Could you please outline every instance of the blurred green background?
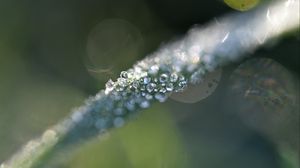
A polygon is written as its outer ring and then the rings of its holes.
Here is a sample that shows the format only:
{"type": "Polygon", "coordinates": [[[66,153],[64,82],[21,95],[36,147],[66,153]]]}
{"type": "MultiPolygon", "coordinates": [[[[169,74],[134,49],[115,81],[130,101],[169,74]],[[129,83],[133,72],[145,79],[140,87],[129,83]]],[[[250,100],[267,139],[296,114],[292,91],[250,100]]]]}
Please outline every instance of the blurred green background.
{"type": "MultiPolygon", "coordinates": [[[[180,0],[176,1],[166,0],[85,0],[73,1],[51,0],[37,1],[19,0],[0,0],[0,163],[5,160],[20,148],[22,144],[39,135],[48,127],[54,124],[70,113],[71,109],[82,104],[83,100],[103,88],[105,82],[110,78],[115,79],[119,72],[128,68],[134,63],[156,49],[161,44],[184,34],[191,25],[202,24],[228,12],[236,12],[225,5],[222,1],[214,0],[180,0]]],[[[294,150],[299,151],[299,145],[293,150],[267,134],[259,128],[254,128],[248,125],[238,116],[235,102],[225,101],[232,98],[228,89],[229,77],[233,70],[237,68],[237,64],[224,68],[222,80],[217,90],[212,96],[196,104],[185,104],[170,100],[166,103],[146,110],[137,120],[101,139],[96,139],[76,151],[61,167],[80,168],[178,168],[269,168],[292,167],[296,155],[294,150]]],[[[299,84],[299,39],[299,34],[282,38],[280,42],[275,41],[267,47],[259,50],[254,57],[268,57],[274,59],[290,71],[297,80],[292,81],[288,80],[283,82],[299,84]]],[[[293,130],[290,134],[294,137],[299,139],[299,132],[293,130]]],[[[299,95],[299,86],[294,93],[299,95]]]]}

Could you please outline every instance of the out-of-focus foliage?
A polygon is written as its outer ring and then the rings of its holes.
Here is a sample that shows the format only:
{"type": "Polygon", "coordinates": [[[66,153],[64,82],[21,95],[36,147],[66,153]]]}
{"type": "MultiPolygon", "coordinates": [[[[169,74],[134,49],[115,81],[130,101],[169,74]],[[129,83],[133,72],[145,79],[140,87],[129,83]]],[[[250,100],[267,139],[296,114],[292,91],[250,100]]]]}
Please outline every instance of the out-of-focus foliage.
{"type": "Polygon", "coordinates": [[[169,115],[163,107],[158,106],[145,111],[146,112],[134,121],[123,128],[117,131],[93,141],[93,143],[88,144],[80,150],[77,153],[69,163],[71,168],[78,168],[85,167],[89,168],[98,167],[117,168],[121,167],[128,168],[138,168],[142,167],[146,168],[161,167],[179,168],[186,167],[186,153],[185,153],[179,136],[178,131],[169,115]]]}

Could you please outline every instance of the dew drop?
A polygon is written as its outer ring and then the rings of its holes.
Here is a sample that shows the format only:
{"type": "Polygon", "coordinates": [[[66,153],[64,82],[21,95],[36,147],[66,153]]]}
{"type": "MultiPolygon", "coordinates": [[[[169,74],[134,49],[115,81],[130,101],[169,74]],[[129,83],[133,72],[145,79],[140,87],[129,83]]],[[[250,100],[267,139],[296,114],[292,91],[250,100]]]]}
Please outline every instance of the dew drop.
{"type": "Polygon", "coordinates": [[[143,84],[140,88],[141,91],[145,91],[146,90],[146,86],[144,85],[143,84]]]}
{"type": "Polygon", "coordinates": [[[178,83],[178,87],[176,88],[175,92],[182,92],[187,86],[187,82],[183,80],[178,83]]]}
{"type": "Polygon", "coordinates": [[[76,111],[72,114],[71,119],[75,122],[80,122],[83,118],[83,113],[80,111],[76,111]]]}
{"type": "Polygon", "coordinates": [[[165,102],[167,99],[167,95],[162,93],[156,93],[155,95],[155,99],[156,99],[160,102],[165,102]]]}
{"type": "Polygon", "coordinates": [[[154,83],[149,83],[146,87],[147,91],[150,93],[152,93],[156,88],[156,84],[154,83]]]}
{"type": "Polygon", "coordinates": [[[139,82],[137,81],[133,81],[132,84],[133,88],[138,89],[139,87],[139,82]]]}
{"type": "Polygon", "coordinates": [[[170,76],[170,82],[174,82],[173,83],[177,82],[178,78],[178,75],[176,73],[172,73],[170,76]]]}
{"type": "Polygon", "coordinates": [[[127,86],[127,80],[124,78],[118,78],[118,81],[117,79],[119,86],[123,87],[123,88],[127,86]]]}
{"type": "Polygon", "coordinates": [[[152,65],[154,66],[151,66],[148,72],[149,74],[154,75],[158,73],[159,69],[160,68],[156,65],[152,65]]]}
{"type": "Polygon", "coordinates": [[[103,129],[105,129],[107,127],[107,123],[108,123],[106,119],[102,118],[98,119],[97,119],[95,123],[95,127],[100,130],[103,129]]]}
{"type": "Polygon", "coordinates": [[[151,82],[151,78],[146,76],[146,77],[143,78],[143,84],[147,85],[148,84],[151,82]]]}
{"type": "Polygon", "coordinates": [[[150,94],[146,94],[145,97],[147,100],[152,100],[153,99],[153,95],[150,94]]]}
{"type": "Polygon", "coordinates": [[[118,117],[114,119],[113,122],[114,127],[118,127],[116,128],[122,127],[125,123],[124,119],[122,117],[118,117]]]}
{"type": "Polygon", "coordinates": [[[166,88],[160,88],[159,91],[161,93],[166,93],[167,92],[166,88]]]}
{"type": "Polygon", "coordinates": [[[173,83],[168,83],[166,86],[166,90],[170,92],[172,92],[174,88],[174,87],[173,83]]]}
{"type": "Polygon", "coordinates": [[[161,83],[164,83],[168,81],[168,75],[166,74],[161,74],[159,80],[161,83]]]}
{"type": "Polygon", "coordinates": [[[120,74],[120,77],[123,78],[128,78],[128,73],[126,71],[122,71],[120,74]]]}
{"type": "Polygon", "coordinates": [[[114,110],[114,114],[117,115],[123,115],[124,114],[124,110],[121,108],[117,108],[114,110]]]}
{"type": "Polygon", "coordinates": [[[130,111],[134,111],[135,109],[135,104],[134,100],[129,100],[131,101],[127,101],[125,104],[125,107],[130,111]]]}
{"type": "Polygon", "coordinates": [[[145,100],[141,102],[140,105],[141,108],[147,108],[151,105],[150,104],[148,100],[145,100]]]}
{"type": "Polygon", "coordinates": [[[105,87],[106,86],[105,90],[105,94],[107,94],[113,90],[114,88],[114,83],[111,79],[106,83],[105,87]]]}

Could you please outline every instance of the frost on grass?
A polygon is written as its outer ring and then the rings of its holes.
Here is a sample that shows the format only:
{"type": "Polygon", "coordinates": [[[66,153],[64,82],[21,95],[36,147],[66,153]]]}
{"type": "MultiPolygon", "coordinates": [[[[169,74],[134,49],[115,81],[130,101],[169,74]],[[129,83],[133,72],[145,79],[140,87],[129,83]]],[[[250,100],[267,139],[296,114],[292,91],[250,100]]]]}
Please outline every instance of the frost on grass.
{"type": "MultiPolygon", "coordinates": [[[[93,137],[105,132],[111,128],[123,126],[130,118],[134,118],[138,113],[142,109],[150,107],[153,102],[165,102],[171,93],[184,91],[188,85],[195,84],[204,79],[205,75],[224,65],[242,58],[264,44],[269,40],[299,27],[299,0],[285,0],[283,1],[275,1],[269,4],[243,14],[232,14],[220,19],[216,19],[205,27],[195,27],[188,32],[186,36],[176,41],[163,46],[155,52],[148,56],[143,60],[137,63],[130,69],[122,72],[118,79],[108,81],[104,90],[100,91],[97,95],[88,99],[84,105],[79,108],[75,109],[72,115],[57,125],[54,130],[57,134],[58,140],[53,143],[56,145],[50,145],[51,151],[60,150],[64,150],[69,146],[93,137]]],[[[38,159],[32,158],[23,153],[23,157],[34,163],[38,162],[38,159]]],[[[8,163],[9,167],[17,167],[12,165],[17,159],[12,158],[8,163]]],[[[44,154],[47,150],[41,146],[35,147],[41,150],[43,154],[37,154],[37,156],[44,154]]]]}
{"type": "MultiPolygon", "coordinates": [[[[125,124],[128,118],[134,118],[140,109],[149,108],[153,102],[165,102],[171,93],[181,92],[185,90],[188,85],[196,84],[205,79],[205,75],[209,74],[213,74],[216,69],[224,65],[242,58],[246,55],[251,54],[255,49],[281,34],[287,31],[295,29],[299,26],[299,0],[275,1],[271,6],[263,6],[255,10],[244,13],[238,15],[232,14],[220,19],[217,19],[206,26],[193,28],[183,37],[177,40],[162,46],[155,52],[149,55],[143,60],[135,64],[132,68],[122,72],[117,79],[108,81],[104,90],[99,92],[96,96],[89,99],[84,106],[76,110],[71,119],[71,130],[67,139],[72,140],[80,137],[93,136],[100,132],[104,132],[109,129],[115,127],[119,127],[125,124]]],[[[218,79],[218,72],[213,79],[218,79]]]]}

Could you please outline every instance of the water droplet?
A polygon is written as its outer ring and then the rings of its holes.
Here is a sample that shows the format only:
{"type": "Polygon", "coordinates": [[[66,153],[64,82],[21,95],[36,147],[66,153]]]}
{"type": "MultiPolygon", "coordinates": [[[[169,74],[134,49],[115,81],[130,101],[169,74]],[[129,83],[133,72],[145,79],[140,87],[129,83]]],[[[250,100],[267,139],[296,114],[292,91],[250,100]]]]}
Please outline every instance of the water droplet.
{"type": "Polygon", "coordinates": [[[185,81],[185,77],[183,75],[179,75],[178,79],[180,80],[178,81],[185,81]]]}
{"type": "Polygon", "coordinates": [[[121,108],[117,108],[114,110],[114,114],[117,115],[123,115],[124,114],[124,110],[121,108]]]}
{"type": "Polygon", "coordinates": [[[166,93],[167,92],[166,88],[161,88],[160,87],[159,92],[163,93],[166,93]]]}
{"type": "Polygon", "coordinates": [[[134,77],[134,73],[133,69],[129,69],[127,72],[127,77],[128,79],[132,79],[134,77]]]}
{"type": "Polygon", "coordinates": [[[114,127],[118,127],[116,128],[122,127],[125,123],[124,119],[122,117],[118,117],[114,119],[113,122],[114,127]]]}
{"type": "Polygon", "coordinates": [[[152,100],[153,99],[153,95],[150,94],[146,94],[145,97],[147,100],[152,100]]]}
{"type": "Polygon", "coordinates": [[[156,84],[154,83],[149,83],[146,87],[147,91],[150,93],[152,93],[156,88],[156,84]]]}
{"type": "Polygon", "coordinates": [[[106,83],[105,87],[106,86],[105,90],[105,94],[107,94],[113,90],[114,88],[114,83],[111,79],[106,83]]]}
{"type": "Polygon", "coordinates": [[[167,98],[166,94],[160,93],[156,93],[155,95],[155,99],[156,99],[160,102],[164,102],[168,99],[167,98]]]}
{"type": "Polygon", "coordinates": [[[128,74],[127,71],[123,71],[120,73],[120,77],[123,78],[128,78],[128,74]]]}
{"type": "Polygon", "coordinates": [[[124,88],[125,87],[127,86],[127,80],[124,78],[118,78],[117,82],[118,80],[118,85],[124,88]]]}
{"type": "Polygon", "coordinates": [[[125,103],[125,107],[130,111],[134,111],[135,109],[135,104],[134,100],[130,100],[125,103]]]}
{"type": "Polygon", "coordinates": [[[132,84],[133,88],[138,89],[139,87],[139,82],[135,80],[135,81],[132,82],[132,84]]]}
{"type": "Polygon", "coordinates": [[[158,73],[159,69],[160,68],[156,65],[152,65],[154,66],[151,66],[148,72],[149,74],[154,75],[158,73]]]}
{"type": "Polygon", "coordinates": [[[180,92],[184,90],[187,86],[187,82],[183,80],[184,81],[180,81],[178,84],[178,86],[175,91],[176,92],[180,92]]]}
{"type": "Polygon", "coordinates": [[[97,119],[95,123],[95,127],[100,130],[103,129],[105,129],[106,128],[108,123],[107,119],[101,118],[99,119],[97,119]]]}
{"type": "Polygon", "coordinates": [[[161,74],[159,80],[161,83],[164,83],[168,81],[168,75],[166,74],[161,74]]]}
{"type": "Polygon", "coordinates": [[[140,88],[141,91],[145,91],[146,90],[146,86],[144,85],[143,84],[140,88]]]}
{"type": "Polygon", "coordinates": [[[150,104],[148,100],[145,100],[141,102],[140,105],[141,108],[147,108],[151,105],[150,104]]]}
{"type": "Polygon", "coordinates": [[[170,92],[172,92],[174,88],[174,87],[173,83],[168,83],[166,86],[166,90],[170,92]]]}
{"type": "Polygon", "coordinates": [[[75,122],[80,122],[83,118],[83,113],[80,111],[76,111],[71,115],[71,119],[75,122]]]}
{"type": "Polygon", "coordinates": [[[146,76],[146,77],[143,78],[143,84],[147,85],[148,84],[151,82],[151,78],[146,76]]]}
{"type": "Polygon", "coordinates": [[[178,75],[176,73],[172,73],[170,77],[170,82],[174,82],[173,83],[177,82],[178,78],[178,75]]]}

